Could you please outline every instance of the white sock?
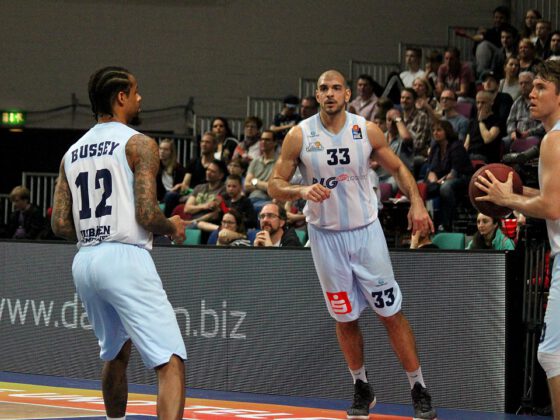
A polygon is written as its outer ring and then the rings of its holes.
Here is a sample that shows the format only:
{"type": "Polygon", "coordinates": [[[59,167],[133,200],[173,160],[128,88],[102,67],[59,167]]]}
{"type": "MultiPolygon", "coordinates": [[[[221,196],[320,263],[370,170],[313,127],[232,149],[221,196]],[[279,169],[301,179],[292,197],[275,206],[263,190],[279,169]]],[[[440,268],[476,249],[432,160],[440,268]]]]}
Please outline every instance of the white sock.
{"type": "Polygon", "coordinates": [[[417,382],[421,384],[424,388],[426,387],[424,381],[422,374],[421,367],[419,367],[416,371],[410,372],[406,372],[410,385],[411,389],[413,388],[415,383],[417,382]]]}
{"type": "Polygon", "coordinates": [[[354,383],[356,383],[357,379],[359,379],[366,383],[368,382],[366,374],[366,371],[364,366],[363,366],[357,370],[355,370],[349,369],[352,375],[354,383]]]}
{"type": "Polygon", "coordinates": [[[126,416],[117,418],[113,418],[108,416],[106,416],[106,419],[109,420],[126,420],[126,416]]]}

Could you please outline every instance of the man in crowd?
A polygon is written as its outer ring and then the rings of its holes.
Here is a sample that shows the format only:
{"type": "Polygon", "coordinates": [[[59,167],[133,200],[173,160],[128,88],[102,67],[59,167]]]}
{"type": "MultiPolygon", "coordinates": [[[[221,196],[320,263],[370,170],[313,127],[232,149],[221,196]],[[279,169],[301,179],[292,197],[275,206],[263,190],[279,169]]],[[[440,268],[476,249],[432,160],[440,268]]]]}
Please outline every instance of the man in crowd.
{"type": "Polygon", "coordinates": [[[302,246],[294,229],[286,229],[287,216],[284,208],[275,203],[269,203],[263,207],[259,215],[260,230],[256,235],[253,245],[257,247],[275,247],[298,246],[302,246]]]}
{"type": "Polygon", "coordinates": [[[378,98],[374,91],[375,82],[371,76],[366,74],[361,74],[356,83],[357,95],[355,99],[348,104],[348,111],[364,117],[367,121],[373,121],[375,111],[378,98]]]}
{"type": "Polygon", "coordinates": [[[262,152],[261,156],[253,160],[249,166],[245,180],[245,190],[249,197],[256,211],[259,212],[265,204],[271,201],[271,199],[267,192],[268,185],[268,181],[277,158],[276,153],[277,144],[273,132],[269,130],[262,131],[260,140],[262,152]]]}

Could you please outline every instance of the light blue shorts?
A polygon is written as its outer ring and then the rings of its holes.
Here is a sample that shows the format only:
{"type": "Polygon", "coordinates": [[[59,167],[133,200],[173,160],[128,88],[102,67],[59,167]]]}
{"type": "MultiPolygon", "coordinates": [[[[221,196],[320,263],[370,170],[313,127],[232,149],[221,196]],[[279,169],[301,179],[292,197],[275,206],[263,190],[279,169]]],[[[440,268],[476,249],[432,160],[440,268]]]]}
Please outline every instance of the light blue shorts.
{"type": "Polygon", "coordinates": [[[347,322],[356,320],[367,306],[371,307],[379,316],[390,317],[400,311],[402,299],[401,291],[395,279],[385,238],[379,221],[377,220],[364,227],[348,231],[337,231],[320,229],[310,224],[308,228],[312,254],[317,273],[323,290],[324,296],[330,315],[339,322],[347,322]]]}
{"type": "Polygon", "coordinates": [[[560,254],[554,258],[551,280],[551,284],[548,297],[548,301],[544,319],[544,325],[538,350],[540,352],[554,354],[560,354],[560,254]]]}
{"type": "Polygon", "coordinates": [[[112,360],[117,356],[125,342],[130,338],[140,354],[146,366],[152,368],[167,363],[174,354],[186,360],[186,350],[173,309],[162,286],[161,281],[149,252],[136,246],[119,243],[106,242],[95,246],[80,248],[74,259],[72,269],[74,281],[78,294],[85,307],[91,325],[99,342],[101,359],[108,361],[112,360]]]}

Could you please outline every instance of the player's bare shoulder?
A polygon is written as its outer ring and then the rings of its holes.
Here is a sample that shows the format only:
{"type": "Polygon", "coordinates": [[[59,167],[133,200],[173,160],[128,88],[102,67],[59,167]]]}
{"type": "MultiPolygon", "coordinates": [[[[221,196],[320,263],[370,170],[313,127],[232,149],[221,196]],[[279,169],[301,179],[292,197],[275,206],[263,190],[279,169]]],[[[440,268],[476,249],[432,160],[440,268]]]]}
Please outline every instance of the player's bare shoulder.
{"type": "Polygon", "coordinates": [[[366,121],[366,128],[368,137],[373,149],[377,149],[383,147],[387,145],[385,138],[385,136],[379,127],[374,123],[370,121],[366,121]]]}
{"type": "Polygon", "coordinates": [[[285,159],[294,159],[299,158],[300,153],[303,145],[303,131],[301,127],[296,125],[289,130],[283,141],[282,146],[282,150],[281,157],[285,159]]]}

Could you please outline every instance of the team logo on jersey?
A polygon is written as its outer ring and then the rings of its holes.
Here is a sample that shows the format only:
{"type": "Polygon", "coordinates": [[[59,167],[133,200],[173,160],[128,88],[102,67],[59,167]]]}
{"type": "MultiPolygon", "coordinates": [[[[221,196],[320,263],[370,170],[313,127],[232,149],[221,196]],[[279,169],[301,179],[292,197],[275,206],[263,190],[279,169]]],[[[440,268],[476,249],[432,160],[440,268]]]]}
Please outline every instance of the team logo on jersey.
{"type": "Polygon", "coordinates": [[[352,130],[352,136],[354,140],[359,140],[363,138],[362,135],[361,128],[357,125],[353,125],[352,130]]]}
{"type": "Polygon", "coordinates": [[[322,145],[320,141],[310,142],[306,147],[306,152],[313,152],[320,151],[324,150],[324,146],[322,145]]]}
{"type": "Polygon", "coordinates": [[[340,292],[333,292],[335,293],[326,292],[327,297],[331,307],[334,313],[339,315],[351,313],[352,309],[351,304],[349,300],[347,292],[342,291],[340,292]]]}
{"type": "Polygon", "coordinates": [[[309,135],[308,137],[312,138],[317,137],[319,137],[319,135],[316,131],[312,130],[309,135]]]}

